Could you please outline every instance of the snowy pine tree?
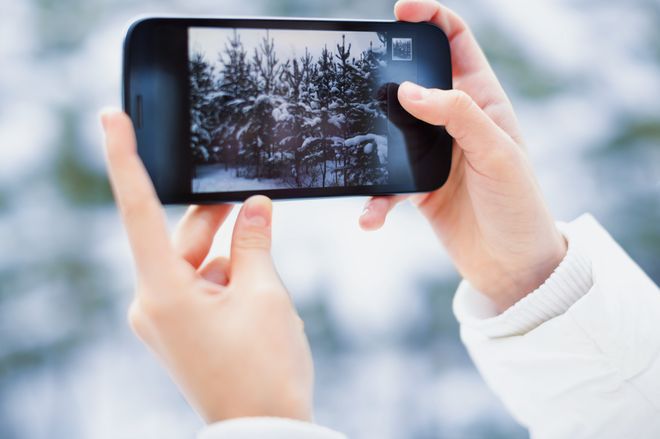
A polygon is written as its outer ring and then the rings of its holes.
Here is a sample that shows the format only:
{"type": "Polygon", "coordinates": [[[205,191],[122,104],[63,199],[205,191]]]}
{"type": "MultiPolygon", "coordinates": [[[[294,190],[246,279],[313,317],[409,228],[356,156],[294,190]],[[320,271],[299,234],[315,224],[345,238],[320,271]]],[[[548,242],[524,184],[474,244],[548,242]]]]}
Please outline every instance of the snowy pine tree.
{"type": "Polygon", "coordinates": [[[191,140],[192,155],[195,163],[203,163],[208,161],[210,157],[210,148],[212,141],[212,133],[215,127],[213,116],[215,112],[215,108],[213,104],[213,95],[215,91],[215,75],[213,67],[208,63],[202,54],[195,52],[191,57],[189,65],[190,83],[191,140]]]}
{"type": "Polygon", "coordinates": [[[242,143],[243,148],[240,153],[241,159],[245,164],[251,164],[253,169],[251,174],[253,178],[273,177],[273,172],[275,157],[274,133],[275,121],[273,117],[273,110],[281,101],[281,97],[273,93],[278,86],[276,82],[278,78],[280,65],[276,54],[274,41],[267,32],[254,52],[250,65],[250,91],[254,93],[248,97],[248,101],[243,109],[243,114],[247,119],[247,123],[241,130],[239,138],[242,143]]]}
{"type": "Polygon", "coordinates": [[[347,119],[350,121],[349,130],[354,137],[346,140],[354,147],[348,149],[348,154],[352,172],[347,183],[351,185],[365,185],[382,183],[380,176],[386,173],[385,163],[380,163],[382,156],[382,139],[371,134],[385,123],[385,116],[375,95],[375,91],[379,81],[378,74],[379,58],[371,44],[369,50],[363,52],[358,60],[354,63],[355,69],[351,71],[352,77],[351,86],[351,100],[346,112],[347,119]]]}
{"type": "Polygon", "coordinates": [[[205,174],[209,174],[209,166],[233,172],[238,179],[264,179],[281,182],[294,187],[320,187],[382,184],[387,182],[387,124],[385,115],[375,95],[379,80],[378,72],[385,64],[385,35],[378,34],[377,50],[371,45],[368,49],[352,54],[352,46],[344,33],[333,51],[323,46],[316,60],[306,47],[303,56],[279,59],[274,40],[267,31],[256,47],[246,48],[240,37],[240,31],[235,30],[227,39],[224,50],[216,55],[218,60],[216,69],[199,53],[193,53],[190,63],[191,89],[192,149],[195,163],[205,165],[205,174]]]}
{"type": "Polygon", "coordinates": [[[234,30],[233,35],[227,41],[224,52],[218,55],[222,66],[221,74],[218,83],[219,98],[215,102],[220,108],[220,120],[218,126],[213,134],[214,141],[218,145],[217,160],[224,163],[226,170],[230,163],[237,163],[239,151],[238,127],[241,123],[246,91],[250,88],[249,76],[250,72],[247,57],[247,53],[236,30],[234,30]]]}
{"type": "Polygon", "coordinates": [[[320,120],[316,133],[319,139],[318,146],[318,159],[321,169],[321,186],[326,188],[330,183],[330,176],[328,170],[328,162],[335,162],[334,146],[337,146],[337,140],[342,141],[338,136],[343,125],[343,118],[336,114],[336,110],[333,97],[335,93],[336,71],[332,54],[325,45],[316,66],[316,102],[317,110],[320,120]]]}
{"type": "Polygon", "coordinates": [[[297,187],[304,187],[303,156],[303,144],[305,136],[301,128],[304,122],[304,118],[310,109],[307,94],[304,101],[302,95],[304,75],[298,60],[294,59],[285,63],[282,70],[282,79],[286,87],[286,99],[280,111],[276,112],[276,119],[281,127],[279,144],[285,152],[287,157],[292,162],[290,167],[291,175],[297,187]]]}
{"type": "Polygon", "coordinates": [[[344,139],[341,145],[335,151],[336,162],[335,177],[337,183],[345,186],[349,185],[349,181],[352,174],[355,170],[351,166],[351,151],[344,141],[351,136],[351,121],[348,116],[352,106],[351,101],[355,94],[355,67],[350,57],[351,44],[346,45],[346,40],[345,35],[342,35],[342,43],[336,45],[336,77],[335,86],[332,90],[333,92],[334,104],[333,108],[336,114],[341,117],[341,121],[337,120],[337,124],[340,128],[340,137],[344,139]]]}

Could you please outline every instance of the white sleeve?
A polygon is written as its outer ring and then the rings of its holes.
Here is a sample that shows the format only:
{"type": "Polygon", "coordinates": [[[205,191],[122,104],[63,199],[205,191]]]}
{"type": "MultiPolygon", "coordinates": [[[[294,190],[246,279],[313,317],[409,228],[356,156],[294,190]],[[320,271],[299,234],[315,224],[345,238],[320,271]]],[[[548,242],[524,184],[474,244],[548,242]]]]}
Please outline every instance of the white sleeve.
{"type": "Polygon", "coordinates": [[[533,438],[660,438],[660,290],[591,216],[585,215],[570,223],[559,226],[570,244],[567,256],[543,285],[503,313],[498,316],[490,300],[463,281],[454,299],[454,312],[461,325],[461,337],[486,382],[503,401],[517,420],[529,429],[533,438]]]}
{"type": "Polygon", "coordinates": [[[270,417],[247,417],[218,422],[205,427],[198,435],[198,439],[347,439],[344,435],[324,427],[311,423],[291,419],[270,417]]]}

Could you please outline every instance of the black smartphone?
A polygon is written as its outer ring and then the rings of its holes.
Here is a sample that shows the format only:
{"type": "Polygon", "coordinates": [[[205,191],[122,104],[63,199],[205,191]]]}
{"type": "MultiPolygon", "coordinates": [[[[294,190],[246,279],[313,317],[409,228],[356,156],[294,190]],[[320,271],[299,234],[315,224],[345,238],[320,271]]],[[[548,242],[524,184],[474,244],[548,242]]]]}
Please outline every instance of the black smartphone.
{"type": "Polygon", "coordinates": [[[134,22],[126,34],[124,49],[123,106],[135,125],[139,152],[162,202],[180,204],[240,201],[257,192],[273,198],[290,198],[423,192],[437,189],[447,180],[451,165],[452,140],[443,127],[430,125],[413,118],[400,105],[397,96],[398,85],[407,79],[427,87],[446,89],[453,87],[448,39],[441,29],[429,24],[386,21],[353,21],[290,19],[190,18],[147,18],[134,22]]]}

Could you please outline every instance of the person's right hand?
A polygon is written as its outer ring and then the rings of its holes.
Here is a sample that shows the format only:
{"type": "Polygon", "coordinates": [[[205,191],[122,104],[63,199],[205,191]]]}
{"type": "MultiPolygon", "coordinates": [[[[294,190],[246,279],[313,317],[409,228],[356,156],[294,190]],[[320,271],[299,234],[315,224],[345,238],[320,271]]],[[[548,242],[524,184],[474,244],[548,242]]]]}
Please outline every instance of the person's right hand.
{"type": "MultiPolygon", "coordinates": [[[[517,121],[510,103],[470,30],[454,12],[435,2],[424,0],[401,0],[394,6],[397,20],[415,22],[430,22],[443,29],[449,39],[451,48],[454,90],[425,89],[409,82],[400,85],[398,96],[401,105],[414,116],[431,124],[444,126],[454,139],[452,168],[449,179],[443,187],[433,192],[410,197],[429,221],[451,256],[460,273],[477,289],[490,297],[500,310],[504,310],[542,284],[562,260],[566,252],[566,244],[547,208],[525,153],[517,121]]],[[[408,196],[373,197],[368,201],[359,223],[364,229],[371,230],[381,227],[391,207],[408,196]]]]}

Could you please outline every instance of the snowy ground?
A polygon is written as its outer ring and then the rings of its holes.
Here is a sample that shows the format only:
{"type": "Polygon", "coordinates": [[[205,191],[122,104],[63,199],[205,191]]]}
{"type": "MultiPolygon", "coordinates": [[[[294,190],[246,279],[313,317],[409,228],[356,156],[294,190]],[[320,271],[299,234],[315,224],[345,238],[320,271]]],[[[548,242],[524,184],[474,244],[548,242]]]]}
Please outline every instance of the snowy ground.
{"type": "Polygon", "coordinates": [[[236,172],[235,169],[225,169],[224,164],[210,164],[196,166],[196,172],[197,176],[193,180],[193,193],[200,193],[236,191],[267,189],[276,189],[291,188],[285,183],[276,179],[252,179],[235,176],[236,172]]]}
{"type": "MultiPolygon", "coordinates": [[[[206,164],[196,166],[196,176],[192,181],[192,189],[193,193],[204,193],[237,191],[254,190],[287,189],[296,188],[295,184],[285,182],[279,179],[252,178],[236,177],[236,168],[225,169],[224,164],[206,164]]],[[[335,177],[336,165],[334,161],[330,160],[325,163],[327,163],[327,174],[326,187],[331,186],[343,186],[343,174],[339,171],[335,177]]],[[[311,185],[309,181],[305,180],[302,187],[322,187],[320,174],[314,178],[311,185]]],[[[377,143],[379,156],[381,156],[382,142],[377,143]]],[[[385,137],[381,136],[372,135],[376,137],[385,137]]],[[[385,176],[383,182],[387,181],[385,176]]]]}

